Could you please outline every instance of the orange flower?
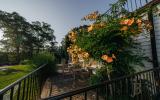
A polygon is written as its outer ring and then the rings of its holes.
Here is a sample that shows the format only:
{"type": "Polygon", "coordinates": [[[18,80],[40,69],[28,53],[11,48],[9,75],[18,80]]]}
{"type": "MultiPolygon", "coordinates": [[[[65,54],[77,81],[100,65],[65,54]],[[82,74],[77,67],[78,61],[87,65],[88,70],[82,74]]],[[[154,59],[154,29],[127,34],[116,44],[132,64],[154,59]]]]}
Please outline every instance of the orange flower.
{"type": "Polygon", "coordinates": [[[119,23],[122,25],[127,25],[128,21],[130,20],[128,19],[124,19],[126,20],[123,20],[119,23]]]}
{"type": "Polygon", "coordinates": [[[103,55],[101,58],[104,60],[106,60],[108,57],[108,55],[103,55]]]}
{"type": "Polygon", "coordinates": [[[134,22],[134,18],[130,18],[132,19],[126,19],[121,21],[120,24],[122,25],[126,25],[131,26],[134,22]]]}
{"type": "Polygon", "coordinates": [[[73,32],[72,30],[68,35],[68,39],[69,38],[71,42],[75,42],[76,41],[77,33],[73,32]]]}
{"type": "Polygon", "coordinates": [[[134,18],[130,19],[128,22],[128,26],[131,26],[134,22],[134,18]]]}
{"type": "Polygon", "coordinates": [[[109,63],[113,62],[113,58],[108,56],[109,55],[103,55],[101,58],[107,62],[108,63],[109,63]]]}
{"type": "Polygon", "coordinates": [[[107,64],[108,63],[114,62],[113,61],[112,57],[108,57],[106,60],[107,64]]]}
{"type": "Polygon", "coordinates": [[[93,29],[93,25],[90,25],[88,28],[88,32],[92,31],[93,29]]]}
{"type": "Polygon", "coordinates": [[[142,20],[141,19],[137,19],[136,23],[138,24],[138,28],[142,28],[142,20]]]}
{"type": "Polygon", "coordinates": [[[137,19],[136,23],[142,23],[142,20],[141,19],[137,19]]]}
{"type": "Polygon", "coordinates": [[[128,30],[128,27],[126,26],[124,26],[119,30],[124,31],[128,30]]]}
{"type": "Polygon", "coordinates": [[[89,14],[82,19],[86,20],[96,20],[99,16],[100,15],[98,11],[94,11],[96,12],[93,12],[89,14]]]}

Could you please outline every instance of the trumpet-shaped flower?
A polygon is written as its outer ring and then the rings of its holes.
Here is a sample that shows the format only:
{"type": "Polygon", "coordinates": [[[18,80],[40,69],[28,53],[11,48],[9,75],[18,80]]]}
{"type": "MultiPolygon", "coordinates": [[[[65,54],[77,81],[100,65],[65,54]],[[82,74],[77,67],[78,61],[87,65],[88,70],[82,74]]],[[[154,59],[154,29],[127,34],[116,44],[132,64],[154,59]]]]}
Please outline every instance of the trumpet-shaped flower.
{"type": "Polygon", "coordinates": [[[112,57],[108,57],[108,59],[106,59],[106,62],[109,63],[113,62],[113,58],[112,57]]]}
{"type": "Polygon", "coordinates": [[[108,59],[108,55],[102,55],[101,59],[102,58],[104,60],[108,59]]]}
{"type": "Polygon", "coordinates": [[[89,14],[82,19],[86,20],[96,20],[99,16],[100,15],[98,11],[94,11],[96,12],[93,12],[89,14]]]}
{"type": "Polygon", "coordinates": [[[122,25],[126,25],[131,26],[134,22],[134,18],[130,18],[132,19],[126,19],[121,21],[120,24],[122,25]]]}
{"type": "Polygon", "coordinates": [[[72,31],[68,34],[68,38],[69,38],[71,42],[75,42],[77,37],[77,33],[76,33],[72,31]]]}
{"type": "Polygon", "coordinates": [[[108,56],[109,55],[102,55],[102,57],[101,58],[107,62],[108,63],[109,63],[113,62],[113,58],[108,56]]]}
{"type": "Polygon", "coordinates": [[[93,24],[88,27],[88,32],[91,32],[93,29],[93,24]]]}

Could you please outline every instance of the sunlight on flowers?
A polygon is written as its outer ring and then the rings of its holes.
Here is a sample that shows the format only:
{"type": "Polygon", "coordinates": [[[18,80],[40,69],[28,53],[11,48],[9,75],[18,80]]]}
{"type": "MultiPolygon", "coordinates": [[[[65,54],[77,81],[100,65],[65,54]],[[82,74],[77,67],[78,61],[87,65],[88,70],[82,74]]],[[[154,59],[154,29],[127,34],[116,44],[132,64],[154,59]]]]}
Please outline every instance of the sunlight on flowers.
{"type": "Polygon", "coordinates": [[[88,27],[88,32],[91,32],[93,29],[93,24],[88,27]]]}
{"type": "Polygon", "coordinates": [[[96,20],[100,15],[98,11],[95,11],[91,13],[84,17],[83,20],[96,20]]]}
{"type": "Polygon", "coordinates": [[[131,26],[134,22],[134,18],[130,18],[132,19],[126,19],[121,21],[120,24],[122,25],[126,25],[131,26]]]}
{"type": "Polygon", "coordinates": [[[77,33],[76,33],[72,31],[70,33],[69,31],[68,38],[69,38],[71,42],[75,42],[76,41],[77,33]]]}
{"type": "Polygon", "coordinates": [[[83,59],[84,60],[89,58],[89,53],[84,51],[76,45],[74,44],[73,44],[67,48],[67,51],[70,56],[72,60],[73,65],[74,64],[78,63],[80,59],[83,59]]]}
{"type": "Polygon", "coordinates": [[[113,61],[113,59],[117,59],[116,58],[114,54],[112,54],[112,57],[110,57],[107,55],[102,55],[101,59],[102,59],[108,63],[114,62],[113,61]]]}
{"type": "Polygon", "coordinates": [[[100,23],[91,24],[88,28],[87,31],[90,32],[94,30],[95,29],[100,29],[105,27],[106,25],[106,23],[102,22],[100,23]]]}

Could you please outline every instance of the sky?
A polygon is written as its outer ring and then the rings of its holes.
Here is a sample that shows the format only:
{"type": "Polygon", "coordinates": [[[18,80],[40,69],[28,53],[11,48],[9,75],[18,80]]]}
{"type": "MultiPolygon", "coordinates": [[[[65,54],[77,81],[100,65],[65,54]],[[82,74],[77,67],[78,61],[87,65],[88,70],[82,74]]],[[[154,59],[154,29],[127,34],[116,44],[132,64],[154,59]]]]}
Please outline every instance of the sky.
{"type": "MultiPolygon", "coordinates": [[[[28,21],[30,22],[33,21],[41,21],[46,22],[51,25],[52,29],[54,29],[54,34],[56,37],[56,41],[60,43],[62,39],[67,33],[71,29],[75,27],[82,25],[87,23],[81,20],[84,16],[94,11],[98,11],[97,10],[101,13],[103,13],[107,11],[110,7],[109,4],[116,2],[118,0],[0,0],[0,10],[8,12],[11,12],[16,11],[28,21]]],[[[3,33],[1,31],[0,33],[0,37],[2,37],[3,33]]]]}

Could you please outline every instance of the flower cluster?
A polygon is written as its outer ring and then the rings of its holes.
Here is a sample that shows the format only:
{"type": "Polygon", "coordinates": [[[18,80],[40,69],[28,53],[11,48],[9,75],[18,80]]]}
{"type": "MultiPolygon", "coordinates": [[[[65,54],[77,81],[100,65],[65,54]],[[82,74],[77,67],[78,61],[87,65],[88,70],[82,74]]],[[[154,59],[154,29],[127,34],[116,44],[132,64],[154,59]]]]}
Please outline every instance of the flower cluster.
{"type": "Polygon", "coordinates": [[[88,58],[89,56],[89,54],[77,46],[75,43],[77,36],[77,32],[72,30],[72,31],[69,32],[68,36],[69,40],[73,43],[67,48],[67,51],[70,56],[72,60],[72,63],[75,64],[79,62],[79,60],[83,59],[84,60],[88,58]]]}
{"type": "MultiPolygon", "coordinates": [[[[141,32],[142,30],[142,20],[141,19],[137,19],[137,20],[136,22],[135,18],[130,18],[132,19],[125,19],[120,21],[120,24],[124,26],[119,30],[123,31],[127,31],[131,25],[133,25],[135,22],[138,26],[138,31],[141,32]]],[[[134,33],[137,31],[135,29],[131,29],[131,32],[134,33]]]]}
{"type": "Polygon", "coordinates": [[[79,63],[77,62],[81,59],[88,59],[89,55],[88,53],[84,51],[76,45],[74,44],[71,45],[71,46],[67,48],[67,52],[68,52],[72,59],[72,63],[74,64],[79,63]]]}
{"type": "Polygon", "coordinates": [[[68,37],[71,42],[75,42],[76,41],[77,33],[76,33],[72,31],[70,33],[69,31],[68,37]]]}
{"type": "Polygon", "coordinates": [[[137,30],[133,29],[129,30],[133,33],[134,33],[138,31],[139,32],[137,33],[142,32],[142,27],[148,31],[152,29],[151,23],[147,20],[138,19],[132,18],[128,19],[124,19],[120,21],[120,24],[124,26],[119,30],[123,31],[127,31],[131,25],[135,24],[139,27],[138,28],[137,30]]]}
{"type": "Polygon", "coordinates": [[[102,55],[101,59],[102,59],[108,63],[110,63],[114,61],[112,60],[117,58],[116,57],[113,53],[111,57],[105,54],[106,55],[102,55]]]}
{"type": "Polygon", "coordinates": [[[132,19],[126,19],[121,21],[120,24],[125,25],[131,26],[134,22],[134,18],[130,18],[132,19]]]}
{"type": "Polygon", "coordinates": [[[105,27],[105,23],[101,22],[101,23],[92,24],[88,27],[87,31],[88,29],[88,33],[89,32],[93,31],[91,30],[103,28],[105,27]]]}
{"type": "Polygon", "coordinates": [[[100,15],[98,11],[94,11],[96,12],[93,12],[89,14],[82,19],[86,20],[96,20],[100,15]]]}

